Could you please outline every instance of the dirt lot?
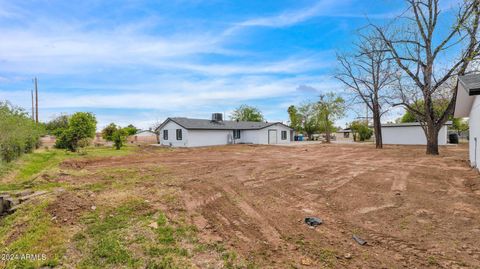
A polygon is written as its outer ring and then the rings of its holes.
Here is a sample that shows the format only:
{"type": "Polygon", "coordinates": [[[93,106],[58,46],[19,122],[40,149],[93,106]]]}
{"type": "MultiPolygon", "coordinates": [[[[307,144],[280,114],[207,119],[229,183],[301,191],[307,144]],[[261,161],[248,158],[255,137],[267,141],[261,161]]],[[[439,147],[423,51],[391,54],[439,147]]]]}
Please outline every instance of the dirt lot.
{"type": "MultiPolygon", "coordinates": [[[[176,187],[181,201],[167,206],[169,216],[185,211],[198,229],[201,240],[208,243],[221,242],[244,258],[260,267],[282,268],[301,267],[320,268],[326,267],[341,268],[427,268],[479,268],[480,264],[480,176],[466,164],[466,147],[442,148],[440,157],[426,157],[423,147],[388,147],[381,151],[366,145],[310,145],[305,147],[255,146],[236,146],[162,151],[154,149],[145,150],[135,156],[100,159],[81,165],[86,169],[158,166],[165,167],[173,178],[170,185],[176,187]],[[320,217],[325,223],[313,230],[302,221],[308,216],[320,217]],[[352,239],[354,234],[368,241],[367,245],[361,246],[352,239]]],[[[155,189],[153,180],[148,188],[155,189]]]]}
{"type": "MultiPolygon", "coordinates": [[[[318,144],[295,147],[241,145],[191,149],[170,149],[149,147],[116,156],[88,155],[84,157],[69,158],[36,174],[28,184],[38,189],[48,189],[50,194],[4,220],[5,229],[0,227],[0,241],[7,249],[26,252],[35,250],[53,257],[50,266],[89,268],[93,267],[112,268],[124,267],[143,268],[420,268],[480,268],[480,175],[469,168],[466,161],[467,149],[463,146],[442,148],[440,157],[425,156],[423,147],[388,147],[377,151],[370,145],[326,145],[318,144]],[[304,217],[320,217],[325,223],[312,229],[304,223],[304,217]],[[359,245],[352,238],[353,234],[365,240],[367,245],[359,245]],[[54,240],[45,244],[44,235],[54,240]]],[[[8,182],[14,177],[4,177],[3,181],[8,182]]]]}

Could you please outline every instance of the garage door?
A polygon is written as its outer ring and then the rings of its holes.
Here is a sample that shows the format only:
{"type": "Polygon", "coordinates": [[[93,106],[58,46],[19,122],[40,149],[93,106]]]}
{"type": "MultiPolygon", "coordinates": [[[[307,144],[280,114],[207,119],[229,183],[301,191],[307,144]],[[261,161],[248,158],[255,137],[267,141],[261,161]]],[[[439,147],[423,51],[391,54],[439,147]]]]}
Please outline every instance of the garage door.
{"type": "Polygon", "coordinates": [[[277,144],[277,130],[269,130],[268,133],[268,139],[269,137],[268,142],[270,144],[277,144]]]}

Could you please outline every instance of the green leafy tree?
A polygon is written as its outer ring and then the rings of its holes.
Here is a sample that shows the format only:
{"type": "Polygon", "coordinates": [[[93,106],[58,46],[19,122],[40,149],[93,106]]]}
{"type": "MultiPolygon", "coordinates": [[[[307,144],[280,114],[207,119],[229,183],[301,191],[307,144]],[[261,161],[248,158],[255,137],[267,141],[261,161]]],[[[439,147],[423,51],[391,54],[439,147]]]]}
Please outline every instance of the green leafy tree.
{"type": "Polygon", "coordinates": [[[468,132],[469,128],[469,125],[467,120],[459,118],[454,118],[452,121],[452,129],[456,131],[458,135],[461,135],[463,133],[468,132]]]}
{"type": "Polygon", "coordinates": [[[319,126],[319,120],[317,105],[316,103],[306,102],[302,104],[301,104],[298,110],[300,115],[301,115],[301,121],[300,126],[301,124],[301,130],[305,132],[310,139],[312,138],[312,135],[319,131],[320,127],[319,126]]]}
{"type": "Polygon", "coordinates": [[[107,126],[101,131],[102,137],[104,139],[107,141],[113,141],[113,134],[119,129],[121,129],[118,126],[113,123],[111,123],[107,126]]]}
{"type": "Polygon", "coordinates": [[[61,134],[64,130],[68,128],[69,115],[64,114],[57,117],[45,124],[45,128],[48,133],[48,134],[57,136],[61,134]]]}
{"type": "Polygon", "coordinates": [[[73,152],[77,151],[79,147],[86,147],[85,139],[93,139],[95,135],[96,127],[97,122],[94,114],[86,112],[77,112],[72,115],[69,119],[68,128],[63,131],[57,139],[56,146],[58,148],[65,148],[73,152]]]}
{"type": "Polygon", "coordinates": [[[330,136],[333,129],[333,122],[338,119],[344,116],[345,110],[345,102],[343,98],[339,96],[332,92],[320,95],[320,99],[318,103],[319,119],[323,128],[326,134],[326,143],[330,143],[330,136]]]}
{"type": "Polygon", "coordinates": [[[234,110],[230,116],[231,120],[244,121],[250,121],[259,122],[264,121],[264,117],[262,113],[258,108],[251,106],[245,105],[241,105],[241,106],[234,110]]]}
{"type": "Polygon", "coordinates": [[[288,112],[290,121],[290,127],[294,129],[295,131],[300,132],[302,129],[302,115],[298,112],[297,108],[293,105],[292,105],[288,108],[288,112]]]}
{"type": "Polygon", "coordinates": [[[123,129],[118,129],[113,132],[112,136],[112,140],[117,151],[118,150],[124,145],[124,144],[128,135],[128,132],[127,132],[124,127],[123,129]]]}
{"type": "Polygon", "coordinates": [[[128,136],[134,135],[140,130],[133,125],[131,124],[127,126],[128,127],[123,128],[127,133],[128,136]]]}

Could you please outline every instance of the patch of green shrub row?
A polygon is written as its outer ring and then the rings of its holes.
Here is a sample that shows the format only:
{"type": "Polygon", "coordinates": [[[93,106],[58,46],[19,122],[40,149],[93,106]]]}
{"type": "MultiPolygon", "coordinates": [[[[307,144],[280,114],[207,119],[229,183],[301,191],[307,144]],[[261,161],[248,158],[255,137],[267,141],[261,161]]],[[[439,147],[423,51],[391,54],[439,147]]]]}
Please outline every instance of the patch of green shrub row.
{"type": "Polygon", "coordinates": [[[0,162],[10,162],[25,153],[29,153],[40,146],[40,136],[44,133],[44,129],[41,125],[34,122],[23,109],[16,107],[5,101],[0,101],[0,162]]]}

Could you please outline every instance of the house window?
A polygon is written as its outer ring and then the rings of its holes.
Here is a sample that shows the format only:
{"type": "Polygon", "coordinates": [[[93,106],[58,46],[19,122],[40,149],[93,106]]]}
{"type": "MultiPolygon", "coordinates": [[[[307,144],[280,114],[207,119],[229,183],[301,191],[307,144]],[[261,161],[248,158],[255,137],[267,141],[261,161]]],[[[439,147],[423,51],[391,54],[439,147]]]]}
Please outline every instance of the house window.
{"type": "Polygon", "coordinates": [[[178,140],[182,140],[182,129],[176,129],[176,139],[178,140]]]}
{"type": "Polygon", "coordinates": [[[240,139],[241,138],[240,131],[241,130],[233,130],[233,138],[236,139],[240,139]]]}
{"type": "Polygon", "coordinates": [[[282,140],[286,140],[287,138],[287,131],[281,131],[281,138],[282,140]]]}
{"type": "Polygon", "coordinates": [[[164,140],[168,140],[168,130],[163,130],[163,138],[164,140]]]}

